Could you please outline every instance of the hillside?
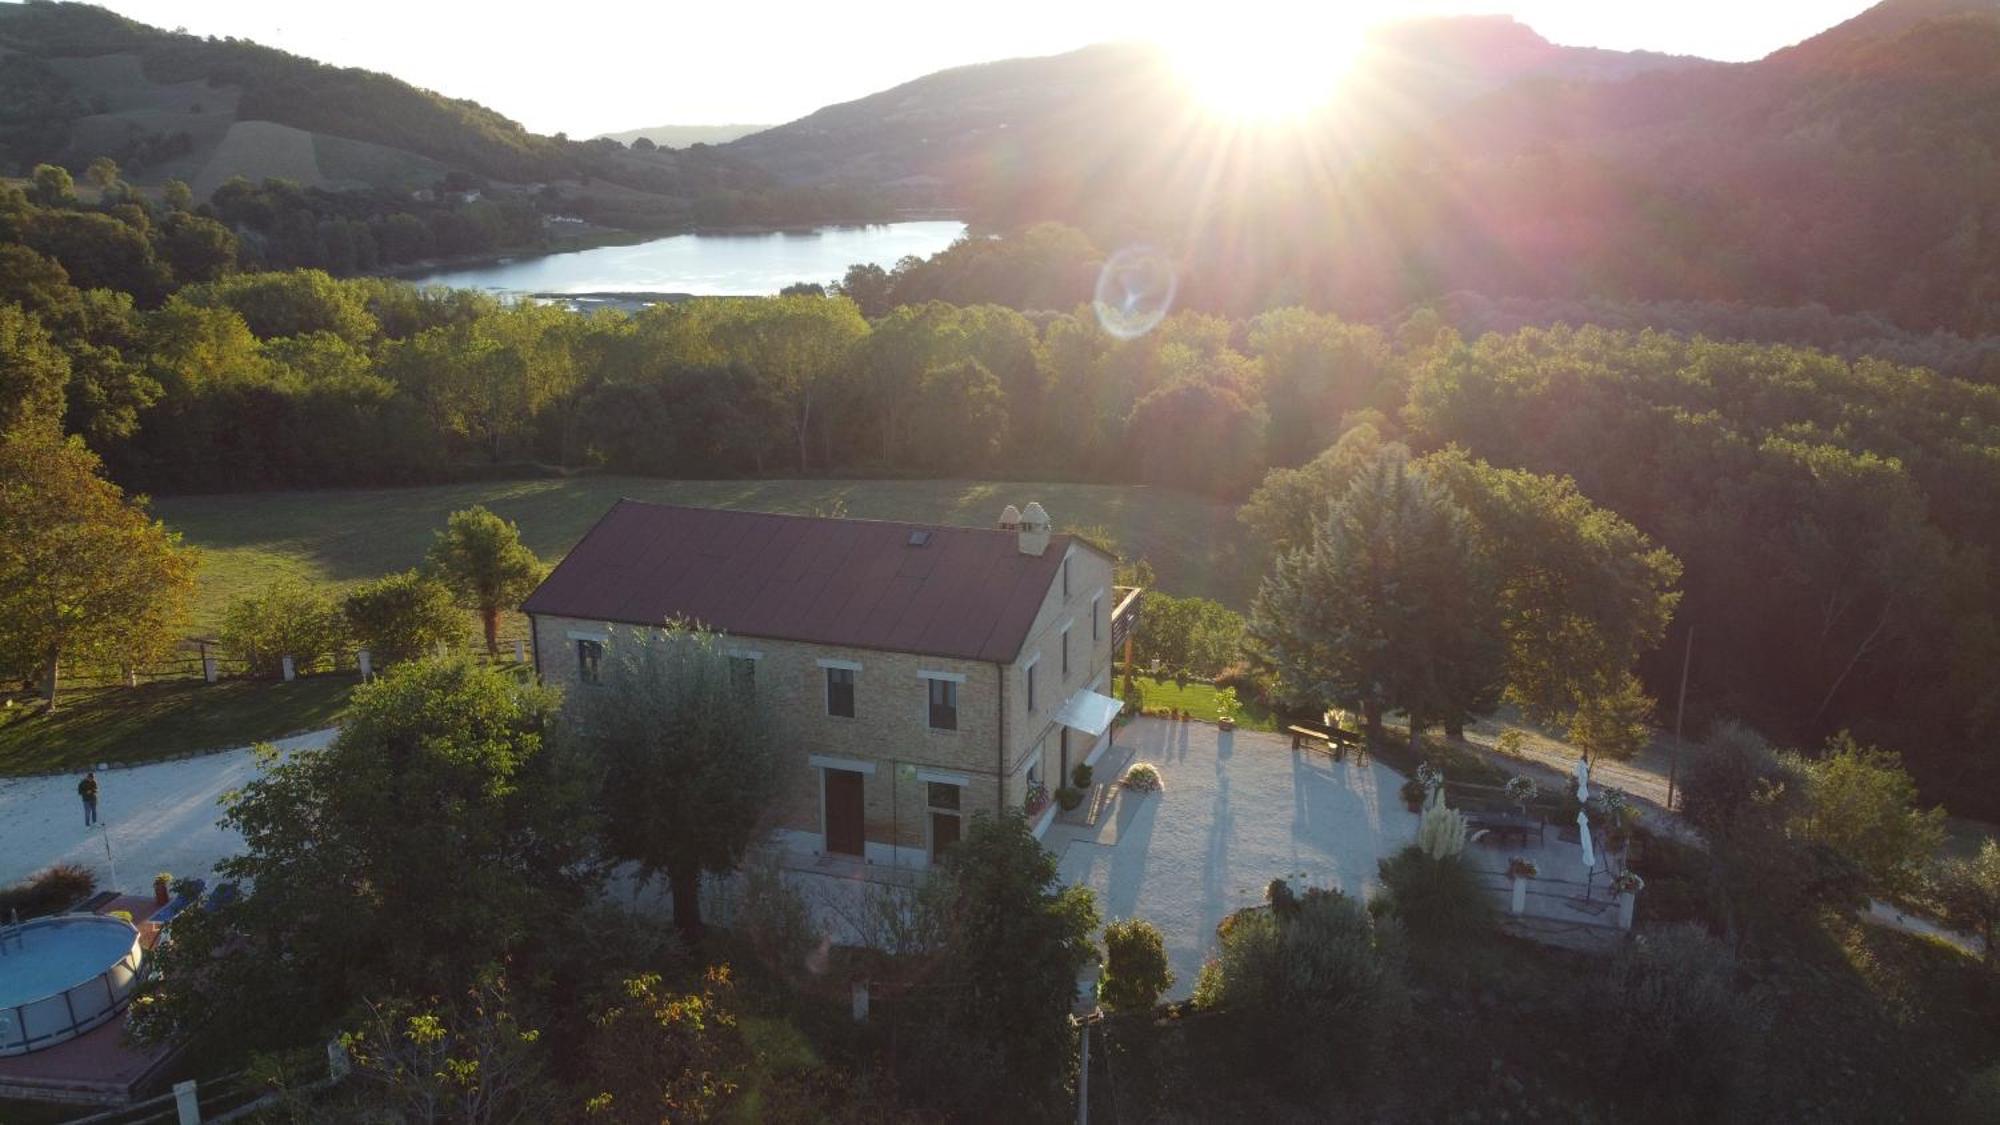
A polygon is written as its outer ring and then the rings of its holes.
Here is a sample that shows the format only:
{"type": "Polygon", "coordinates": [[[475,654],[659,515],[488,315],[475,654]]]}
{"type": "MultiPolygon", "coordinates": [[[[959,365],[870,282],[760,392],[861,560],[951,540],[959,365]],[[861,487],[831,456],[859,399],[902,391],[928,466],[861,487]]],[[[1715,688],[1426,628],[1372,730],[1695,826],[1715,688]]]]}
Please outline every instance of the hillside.
{"type": "Polygon", "coordinates": [[[1755,63],[1736,64],[1560,47],[1506,18],[1430,20],[1384,29],[1363,54],[1341,100],[1287,128],[1235,130],[1192,105],[1163,59],[1142,47],[1105,47],[942,72],[723,146],[788,183],[844,183],[928,192],[997,227],[1053,219],[1081,227],[1104,247],[1147,239],[1180,252],[1184,302],[1238,313],[1293,300],[1381,318],[1460,289],[1513,298],[1724,301],[1783,307],[1815,302],[1841,313],[1882,312],[1903,327],[1981,334],[2000,330],[2000,242],[1990,231],[2000,192],[2000,4],[1990,0],[1891,0],[1838,27],[1755,63]]]}
{"type": "Polygon", "coordinates": [[[662,147],[680,149],[697,144],[720,145],[769,128],[769,124],[720,124],[716,125],[662,125],[604,134],[604,138],[629,146],[642,138],[662,147]]]}
{"type": "Polygon", "coordinates": [[[79,169],[97,156],[110,156],[134,184],[156,184],[178,177],[204,197],[232,177],[289,179],[309,189],[374,189],[406,195],[454,175],[463,182],[530,192],[552,184],[565,209],[623,226],[658,226],[686,222],[693,202],[707,196],[763,189],[768,180],[753,168],[715,153],[634,152],[613,141],[576,142],[537,134],[477,103],[422,90],[385,74],[327,65],[243,40],[203,38],[156,29],[86,4],[34,2],[0,6],[0,172],[22,173],[44,160],[79,169]]]}

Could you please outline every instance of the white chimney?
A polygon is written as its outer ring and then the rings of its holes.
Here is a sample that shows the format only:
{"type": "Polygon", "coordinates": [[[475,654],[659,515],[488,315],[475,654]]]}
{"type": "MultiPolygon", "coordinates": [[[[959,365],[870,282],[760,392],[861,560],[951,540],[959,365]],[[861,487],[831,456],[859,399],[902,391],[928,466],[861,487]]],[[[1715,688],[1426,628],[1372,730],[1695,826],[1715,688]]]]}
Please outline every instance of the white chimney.
{"type": "Polygon", "coordinates": [[[1018,537],[1018,548],[1021,554],[1040,556],[1045,552],[1050,542],[1050,522],[1047,513],[1039,503],[1031,501],[1020,514],[1018,537]]]}
{"type": "Polygon", "coordinates": [[[1008,504],[999,517],[998,526],[1000,530],[1019,530],[1022,518],[1019,509],[1012,504],[1008,504]]]}

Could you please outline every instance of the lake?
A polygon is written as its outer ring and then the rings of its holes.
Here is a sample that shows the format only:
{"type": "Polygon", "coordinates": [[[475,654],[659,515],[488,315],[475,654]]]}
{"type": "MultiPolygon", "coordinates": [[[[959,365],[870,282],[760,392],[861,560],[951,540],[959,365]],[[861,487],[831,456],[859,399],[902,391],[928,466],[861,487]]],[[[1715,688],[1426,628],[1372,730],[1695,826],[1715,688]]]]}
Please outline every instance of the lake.
{"type": "Polygon", "coordinates": [[[770,295],[797,281],[827,283],[841,279],[852,264],[871,263],[887,268],[906,255],[925,257],[944,249],[966,232],[965,224],[955,221],[912,221],[860,227],[827,227],[809,231],[732,234],[679,234],[639,243],[521,258],[469,268],[447,270],[409,279],[418,284],[478,289],[507,294],[619,294],[770,295]]]}

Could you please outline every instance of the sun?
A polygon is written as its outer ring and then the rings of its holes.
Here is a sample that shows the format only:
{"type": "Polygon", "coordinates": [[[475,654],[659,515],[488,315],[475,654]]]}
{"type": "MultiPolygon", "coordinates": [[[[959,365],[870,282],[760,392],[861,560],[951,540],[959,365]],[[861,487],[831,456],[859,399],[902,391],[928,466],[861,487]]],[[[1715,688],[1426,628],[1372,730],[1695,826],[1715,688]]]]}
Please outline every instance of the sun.
{"type": "Polygon", "coordinates": [[[1196,100],[1212,115],[1238,122],[1259,123],[1298,118],[1321,108],[1334,98],[1362,49],[1366,29],[1357,21],[1296,11],[1266,19],[1232,19],[1227,26],[1206,25],[1161,37],[1160,45],[1196,100]]]}

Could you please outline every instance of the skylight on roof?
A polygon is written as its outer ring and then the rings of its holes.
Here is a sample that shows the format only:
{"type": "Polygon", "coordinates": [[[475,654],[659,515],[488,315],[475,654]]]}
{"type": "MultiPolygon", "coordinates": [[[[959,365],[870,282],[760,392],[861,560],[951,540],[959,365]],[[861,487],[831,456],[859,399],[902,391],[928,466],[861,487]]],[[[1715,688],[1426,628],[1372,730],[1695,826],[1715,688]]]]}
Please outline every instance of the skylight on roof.
{"type": "Polygon", "coordinates": [[[922,547],[927,546],[932,536],[932,531],[924,529],[911,530],[906,545],[913,547],[922,547]]]}

